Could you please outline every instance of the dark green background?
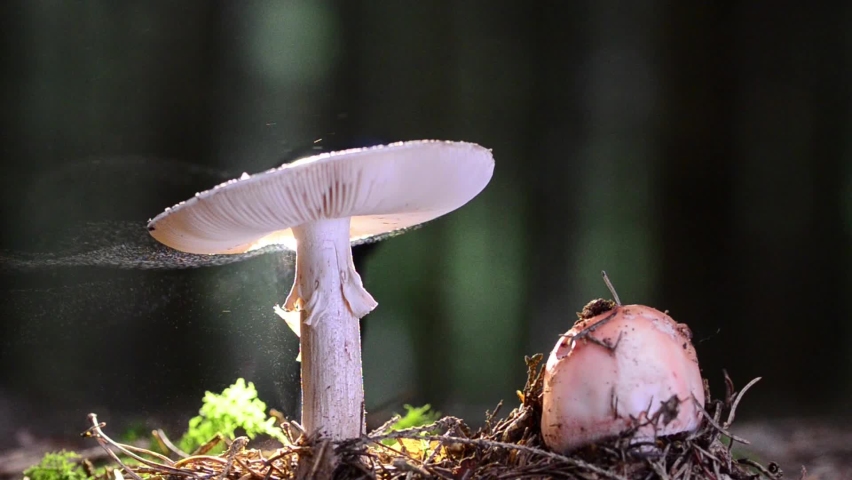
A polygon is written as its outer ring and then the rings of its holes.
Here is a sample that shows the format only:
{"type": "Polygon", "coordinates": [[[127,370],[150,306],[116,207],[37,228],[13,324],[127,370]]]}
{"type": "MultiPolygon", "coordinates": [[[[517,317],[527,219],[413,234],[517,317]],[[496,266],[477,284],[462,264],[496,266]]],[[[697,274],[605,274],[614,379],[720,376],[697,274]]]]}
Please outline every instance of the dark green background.
{"type": "Polygon", "coordinates": [[[786,2],[644,2],[376,1],[366,2],[90,1],[5,1],[0,17],[2,78],[0,120],[0,238],[7,266],[28,254],[28,268],[3,268],[0,280],[0,445],[14,444],[13,431],[74,435],[84,429],[89,410],[118,425],[134,419],[179,427],[193,413],[205,389],[219,391],[240,375],[255,382],[268,403],[294,416],[298,387],[295,338],[271,312],[290,287],[288,260],[275,253],[224,266],[185,270],[60,266],[67,257],[97,245],[94,263],[129,265],[149,254],[143,223],[164,208],[243,171],[257,172],[309,153],[381,142],[427,138],[473,141],[493,149],[497,164],[494,179],[483,194],[462,209],[411,233],[356,251],[366,285],[381,305],[366,321],[364,364],[370,422],[383,420],[404,403],[426,403],[475,423],[502,398],[511,406],[526,374],[522,355],[548,351],[588,299],[608,295],[598,272],[607,269],[624,301],[663,308],[692,327],[705,374],[718,392],[723,368],[741,385],[757,375],[765,377],[741,406],[742,416],[807,416],[847,412],[852,390],[852,329],[848,307],[852,213],[850,7],[786,2]]]}

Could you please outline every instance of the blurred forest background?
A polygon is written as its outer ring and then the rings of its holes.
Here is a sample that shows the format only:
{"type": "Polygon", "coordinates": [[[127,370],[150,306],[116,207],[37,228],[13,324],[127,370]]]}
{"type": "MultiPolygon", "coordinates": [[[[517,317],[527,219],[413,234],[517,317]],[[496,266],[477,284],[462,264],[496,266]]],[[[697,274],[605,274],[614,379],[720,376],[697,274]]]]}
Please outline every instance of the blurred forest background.
{"type": "Polygon", "coordinates": [[[531,2],[267,1],[208,1],[10,1],[2,4],[0,152],[0,448],[13,446],[27,435],[75,436],[86,427],[84,416],[92,410],[117,429],[135,422],[183,428],[206,390],[219,391],[241,376],[255,383],[267,404],[295,417],[298,397],[297,339],[272,312],[288,292],[293,272],[287,254],[271,253],[221,265],[192,268],[198,259],[164,256],[144,230],[145,222],[165,208],[243,172],[255,173],[320,151],[423,138],[472,141],[493,149],[497,164],[494,179],[482,195],[456,212],[404,235],[355,250],[365,284],[381,305],[364,320],[365,382],[370,422],[381,422],[405,403],[426,404],[476,423],[502,399],[512,408],[525,378],[524,354],[548,353],[588,300],[609,295],[599,275],[606,269],[624,301],[663,308],[692,328],[705,375],[720,396],[724,368],[740,386],[756,376],[764,377],[741,404],[743,418],[847,417],[852,393],[852,326],[844,303],[852,286],[852,31],[849,5],[792,3],[616,1],[531,2]]]}

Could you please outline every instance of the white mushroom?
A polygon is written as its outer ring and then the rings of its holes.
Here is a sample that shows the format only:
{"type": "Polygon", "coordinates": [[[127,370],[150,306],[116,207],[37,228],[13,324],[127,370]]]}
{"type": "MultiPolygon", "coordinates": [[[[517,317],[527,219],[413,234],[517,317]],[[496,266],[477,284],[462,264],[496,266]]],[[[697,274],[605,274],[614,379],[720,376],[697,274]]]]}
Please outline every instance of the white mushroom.
{"type": "Polygon", "coordinates": [[[693,430],[700,426],[705,398],[702,379],[689,328],[656,309],[640,305],[619,305],[601,300],[590,302],[584,309],[579,320],[557,343],[546,364],[543,384],[541,429],[544,441],[553,451],[568,452],[585,445],[633,431],[632,442],[652,441],[657,437],[693,430]]]}
{"type": "Polygon", "coordinates": [[[294,283],[283,309],[301,312],[300,329],[302,385],[302,428],[332,439],[357,438],[364,430],[362,363],[359,320],[378,305],[365,289],[353,263],[350,243],[421,224],[461,207],[484,189],[493,174],[494,162],[490,151],[476,144],[438,141],[416,141],[324,154],[300,160],[266,172],[229,181],[161,213],[149,223],[149,231],[156,240],[179,251],[201,254],[241,253],[280,242],[296,249],[296,271],[294,283]]]}

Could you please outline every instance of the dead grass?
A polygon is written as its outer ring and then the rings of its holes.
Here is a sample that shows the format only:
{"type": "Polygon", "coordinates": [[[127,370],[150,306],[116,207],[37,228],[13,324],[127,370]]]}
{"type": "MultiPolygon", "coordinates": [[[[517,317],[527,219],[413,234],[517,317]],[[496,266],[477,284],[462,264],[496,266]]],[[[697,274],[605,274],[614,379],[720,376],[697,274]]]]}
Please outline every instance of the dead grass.
{"type": "Polygon", "coordinates": [[[118,443],[108,437],[94,414],[90,415],[92,427],[83,434],[98,441],[113,459],[117,476],[136,480],[163,479],[269,480],[319,478],[350,479],[532,479],[540,478],[586,479],[657,479],[676,480],[699,479],[781,479],[782,473],[775,462],[764,465],[745,458],[736,458],[731,449],[736,442],[749,443],[729,432],[740,400],[756,379],[737,392],[727,374],[724,398],[714,399],[707,393],[705,418],[700,429],[692,433],[658,438],[653,443],[632,442],[631,433],[564,455],[549,451],[541,439],[540,429],[542,380],[542,358],[540,354],[527,358],[528,378],[520,397],[521,405],[499,420],[500,405],[492,412],[487,412],[484,426],[474,432],[459,418],[444,417],[430,425],[399,431],[391,431],[390,422],[362,438],[338,442],[307,438],[293,421],[281,424],[289,443],[274,451],[246,449],[247,440],[244,436],[230,443],[224,454],[212,456],[197,452],[190,456],[172,455],[175,459],[146,450],[118,443]]]}

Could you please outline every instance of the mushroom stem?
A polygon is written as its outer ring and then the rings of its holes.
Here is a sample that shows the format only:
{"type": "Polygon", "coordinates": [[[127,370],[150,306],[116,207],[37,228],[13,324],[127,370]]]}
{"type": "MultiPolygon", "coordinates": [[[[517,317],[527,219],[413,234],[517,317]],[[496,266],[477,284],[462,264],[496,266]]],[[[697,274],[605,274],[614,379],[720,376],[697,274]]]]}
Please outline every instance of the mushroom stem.
{"type": "Polygon", "coordinates": [[[359,319],[375,308],[376,302],[364,288],[353,263],[349,235],[350,219],[344,218],[316,221],[292,228],[296,243],[296,271],[294,285],[284,305],[285,311],[301,310],[300,329],[302,391],[302,426],[310,434],[316,434],[335,440],[360,437],[364,430],[363,402],[364,398],[359,319]]]}

